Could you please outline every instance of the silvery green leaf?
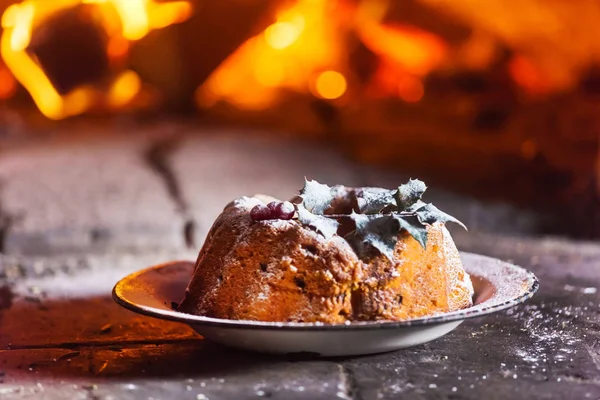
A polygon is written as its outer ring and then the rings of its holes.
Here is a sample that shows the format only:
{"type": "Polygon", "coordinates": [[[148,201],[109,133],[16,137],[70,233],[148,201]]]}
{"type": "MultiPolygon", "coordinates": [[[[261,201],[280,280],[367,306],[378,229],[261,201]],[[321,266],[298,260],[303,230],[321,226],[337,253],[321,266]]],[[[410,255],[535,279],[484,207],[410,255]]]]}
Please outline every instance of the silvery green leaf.
{"type": "Polygon", "coordinates": [[[393,261],[394,250],[398,240],[398,235],[400,228],[398,224],[391,216],[373,215],[358,214],[353,212],[349,217],[354,221],[356,229],[345,237],[360,257],[366,256],[373,248],[393,261]]]}
{"type": "Polygon", "coordinates": [[[366,188],[356,193],[356,198],[358,206],[358,211],[363,214],[374,214],[382,212],[386,208],[397,209],[396,200],[394,197],[395,191],[378,189],[366,188]]]}
{"type": "Polygon", "coordinates": [[[355,229],[344,237],[361,258],[369,257],[375,251],[393,260],[395,248],[399,239],[400,232],[405,231],[413,237],[424,249],[427,245],[427,227],[437,222],[455,222],[464,227],[462,223],[455,218],[441,211],[431,204],[424,203],[421,198],[426,189],[425,185],[421,180],[412,179],[394,191],[374,188],[365,188],[355,193],[359,214],[354,211],[350,215],[344,216],[324,215],[325,211],[331,207],[332,202],[336,196],[341,196],[340,187],[331,188],[315,181],[306,181],[300,195],[302,202],[296,205],[298,219],[301,223],[314,229],[328,239],[337,233],[339,226],[338,218],[348,218],[353,221],[355,229]]]}
{"type": "Polygon", "coordinates": [[[467,229],[465,225],[457,219],[450,215],[440,210],[432,204],[430,203],[423,205],[414,211],[418,218],[420,222],[427,224],[432,224],[438,222],[446,223],[447,222],[453,222],[458,224],[466,230],[467,229]]]}
{"type": "Polygon", "coordinates": [[[419,200],[414,203],[414,204],[410,206],[405,210],[404,211],[413,213],[420,208],[426,205],[428,203],[426,203],[421,200],[419,200]]]}
{"type": "Polygon", "coordinates": [[[325,210],[329,208],[334,198],[332,191],[332,188],[327,185],[321,184],[314,180],[305,180],[305,184],[300,193],[300,197],[302,198],[302,204],[306,210],[307,210],[311,213],[320,215],[324,214],[325,210]]]}
{"type": "Polygon", "coordinates": [[[296,209],[298,219],[303,225],[307,225],[314,229],[328,239],[335,235],[337,232],[339,225],[338,221],[334,219],[319,215],[314,214],[307,210],[302,204],[297,204],[296,209]]]}
{"type": "Polygon", "coordinates": [[[417,179],[411,179],[405,184],[399,186],[395,194],[395,198],[398,206],[401,210],[407,210],[417,202],[420,200],[427,187],[424,182],[417,179]]]}
{"type": "Polygon", "coordinates": [[[424,248],[426,248],[427,242],[427,227],[419,220],[417,216],[404,216],[395,212],[392,216],[398,223],[401,229],[405,230],[424,248]]]}

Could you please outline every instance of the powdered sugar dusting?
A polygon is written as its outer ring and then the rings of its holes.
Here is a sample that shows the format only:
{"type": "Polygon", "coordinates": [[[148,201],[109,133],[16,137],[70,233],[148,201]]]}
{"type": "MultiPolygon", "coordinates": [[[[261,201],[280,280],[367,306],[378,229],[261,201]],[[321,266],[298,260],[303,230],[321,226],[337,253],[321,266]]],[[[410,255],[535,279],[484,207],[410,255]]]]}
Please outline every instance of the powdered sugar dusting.
{"type": "Polygon", "coordinates": [[[558,303],[543,303],[539,305],[527,305],[508,310],[507,314],[523,323],[525,332],[531,341],[531,345],[526,348],[514,348],[515,353],[534,370],[545,373],[555,365],[572,362],[577,346],[585,336],[577,326],[576,321],[588,311],[581,307],[559,305],[558,303]]]}
{"type": "Polygon", "coordinates": [[[576,291],[585,294],[596,294],[599,290],[595,287],[577,287],[569,284],[565,284],[564,286],[564,290],[570,292],[574,292],[576,291]]]}
{"type": "MultiPolygon", "coordinates": [[[[446,227],[441,225],[441,241],[440,245],[444,251],[440,254],[446,259],[444,265],[447,282],[447,288],[448,292],[462,292],[467,294],[467,298],[472,299],[474,292],[473,286],[469,275],[463,268],[459,253],[453,241],[449,232],[446,227]]],[[[457,304],[451,304],[451,309],[461,309],[468,305],[460,302],[462,296],[451,296],[449,300],[453,301],[457,304]]]]}

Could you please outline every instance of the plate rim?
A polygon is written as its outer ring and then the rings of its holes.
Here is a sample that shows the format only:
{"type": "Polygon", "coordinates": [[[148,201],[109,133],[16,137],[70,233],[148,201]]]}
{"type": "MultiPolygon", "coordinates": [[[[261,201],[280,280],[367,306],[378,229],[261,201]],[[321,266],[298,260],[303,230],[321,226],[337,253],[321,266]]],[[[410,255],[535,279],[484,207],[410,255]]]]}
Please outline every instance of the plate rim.
{"type": "Polygon", "coordinates": [[[134,279],[138,276],[151,271],[172,266],[183,263],[194,263],[188,260],[174,260],[148,267],[129,274],[119,280],[113,288],[112,293],[113,300],[121,306],[136,313],[160,319],[184,323],[197,326],[205,326],[228,329],[248,329],[290,331],[321,331],[385,329],[393,329],[437,325],[449,322],[460,321],[484,316],[511,308],[528,300],[538,291],[540,285],[538,279],[534,273],[520,266],[495,258],[475,253],[460,251],[461,254],[483,259],[519,270],[526,275],[528,282],[528,288],[520,296],[509,299],[501,303],[475,309],[473,307],[436,315],[400,321],[362,321],[338,324],[331,324],[316,322],[271,322],[248,320],[236,320],[215,318],[185,313],[174,310],[161,309],[136,303],[127,299],[120,294],[120,288],[128,281],[134,279]]]}

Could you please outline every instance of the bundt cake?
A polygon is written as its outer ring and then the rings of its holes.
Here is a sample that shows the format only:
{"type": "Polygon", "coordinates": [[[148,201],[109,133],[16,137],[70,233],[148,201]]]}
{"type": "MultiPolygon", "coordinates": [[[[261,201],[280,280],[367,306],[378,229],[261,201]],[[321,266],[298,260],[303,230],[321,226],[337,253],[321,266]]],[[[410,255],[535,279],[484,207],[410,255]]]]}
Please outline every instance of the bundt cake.
{"type": "Polygon", "coordinates": [[[463,269],[458,252],[444,223],[457,220],[420,200],[426,186],[418,180],[412,180],[396,189],[330,187],[308,180],[300,194],[289,202],[261,195],[239,198],[228,205],[214,223],[199,254],[192,277],[178,311],[217,318],[241,320],[339,323],[372,320],[404,320],[471,307],[473,290],[469,276],[463,269]]]}

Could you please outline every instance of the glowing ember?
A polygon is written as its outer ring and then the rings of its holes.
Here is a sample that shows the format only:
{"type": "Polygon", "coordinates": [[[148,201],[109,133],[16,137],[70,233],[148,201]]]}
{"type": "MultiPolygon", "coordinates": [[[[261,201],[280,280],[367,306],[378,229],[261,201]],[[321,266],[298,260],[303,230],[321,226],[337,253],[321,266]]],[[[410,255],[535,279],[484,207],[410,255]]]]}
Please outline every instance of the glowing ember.
{"type": "Polygon", "coordinates": [[[423,97],[424,93],[424,89],[423,84],[420,79],[405,75],[398,85],[398,94],[404,101],[409,102],[418,102],[423,97]]]}
{"type": "MultiPolygon", "coordinates": [[[[437,69],[443,77],[461,70],[483,72],[500,61],[520,89],[531,95],[545,95],[575,86],[578,73],[600,61],[597,40],[576,22],[585,13],[574,10],[570,14],[556,5],[543,12],[545,6],[534,2],[516,12],[503,6],[501,0],[493,0],[483,13],[471,0],[416,0],[452,19],[461,20],[473,29],[470,39],[441,36],[406,23],[389,23],[394,18],[392,0],[296,0],[292,2],[282,2],[274,17],[275,22],[237,48],[195,92],[195,100],[202,109],[224,102],[243,110],[262,110],[272,107],[285,98],[298,99],[292,93],[336,101],[335,106],[356,104],[356,97],[375,99],[394,98],[409,103],[419,102],[425,95],[424,78],[437,69]],[[504,48],[513,50],[510,62],[506,63],[504,48]],[[565,34],[573,27],[576,40],[565,34]],[[543,21],[557,25],[552,30],[543,21]],[[559,51],[550,51],[554,45],[559,51]]],[[[191,0],[23,0],[5,9],[1,22],[0,53],[6,66],[0,63],[0,99],[10,98],[17,90],[17,80],[25,87],[42,113],[51,119],[61,119],[97,108],[116,110],[139,104],[150,91],[137,74],[126,67],[132,42],[142,39],[150,32],[188,19],[192,11],[191,0]],[[74,10],[83,12],[74,16],[79,24],[62,30],[60,38],[56,33],[56,17],[74,10]],[[75,47],[65,43],[73,37],[82,37],[75,47]],[[92,58],[100,53],[100,63],[92,58]]],[[[600,6],[589,8],[589,19],[600,14],[600,6]]],[[[406,20],[417,21],[407,15],[406,20]]]]}
{"type": "Polygon", "coordinates": [[[107,50],[108,56],[112,59],[118,59],[123,58],[128,55],[129,47],[129,41],[123,37],[117,36],[113,36],[115,37],[110,38],[108,43],[107,50]]]}
{"type": "Polygon", "coordinates": [[[122,26],[122,36],[126,39],[134,41],[142,38],[148,34],[151,30],[163,28],[167,26],[185,21],[191,15],[192,7],[187,1],[174,1],[167,3],[159,3],[154,0],[83,0],[83,3],[106,3],[111,4],[115,8],[119,15],[122,26]]]}
{"type": "Polygon", "coordinates": [[[341,73],[334,71],[326,71],[318,75],[314,85],[314,89],[315,95],[325,99],[335,99],[341,97],[346,90],[347,86],[346,80],[341,73]]]}
{"type": "Polygon", "coordinates": [[[397,64],[406,71],[419,76],[424,76],[440,65],[446,57],[447,48],[443,40],[435,35],[410,26],[396,25],[392,26],[380,24],[366,23],[358,26],[359,33],[365,44],[375,53],[393,63],[397,64]]]}
{"type": "Polygon", "coordinates": [[[94,7],[95,17],[100,20],[109,38],[106,53],[111,60],[124,58],[128,53],[129,41],[139,40],[153,30],[186,20],[191,15],[192,7],[188,1],[159,2],[152,0],[25,0],[9,7],[2,16],[2,25],[3,31],[0,44],[2,58],[16,79],[28,90],[37,106],[44,115],[53,119],[61,119],[84,112],[96,105],[103,104],[112,107],[121,107],[131,101],[141,89],[139,77],[129,70],[116,77],[108,91],[101,88],[79,87],[64,95],[59,93],[43,70],[36,57],[29,54],[28,49],[34,31],[52,16],[82,4],[89,4],[94,7]]]}
{"type": "Polygon", "coordinates": [[[16,91],[17,87],[17,83],[8,69],[2,65],[0,65],[0,99],[7,99],[11,97],[16,91]]]}
{"type": "Polygon", "coordinates": [[[135,72],[131,71],[126,71],[119,75],[114,81],[108,93],[108,102],[110,106],[117,109],[126,105],[134,98],[141,88],[141,80],[135,72]]]}
{"type": "Polygon", "coordinates": [[[288,22],[278,22],[272,25],[265,30],[264,34],[266,42],[274,49],[283,49],[293,44],[298,38],[304,27],[304,17],[299,16],[292,21],[288,22]]]}
{"type": "Polygon", "coordinates": [[[509,64],[509,71],[514,81],[522,87],[528,94],[535,95],[540,95],[548,93],[552,91],[551,82],[543,73],[539,68],[528,59],[522,56],[514,56],[509,64]]]}

